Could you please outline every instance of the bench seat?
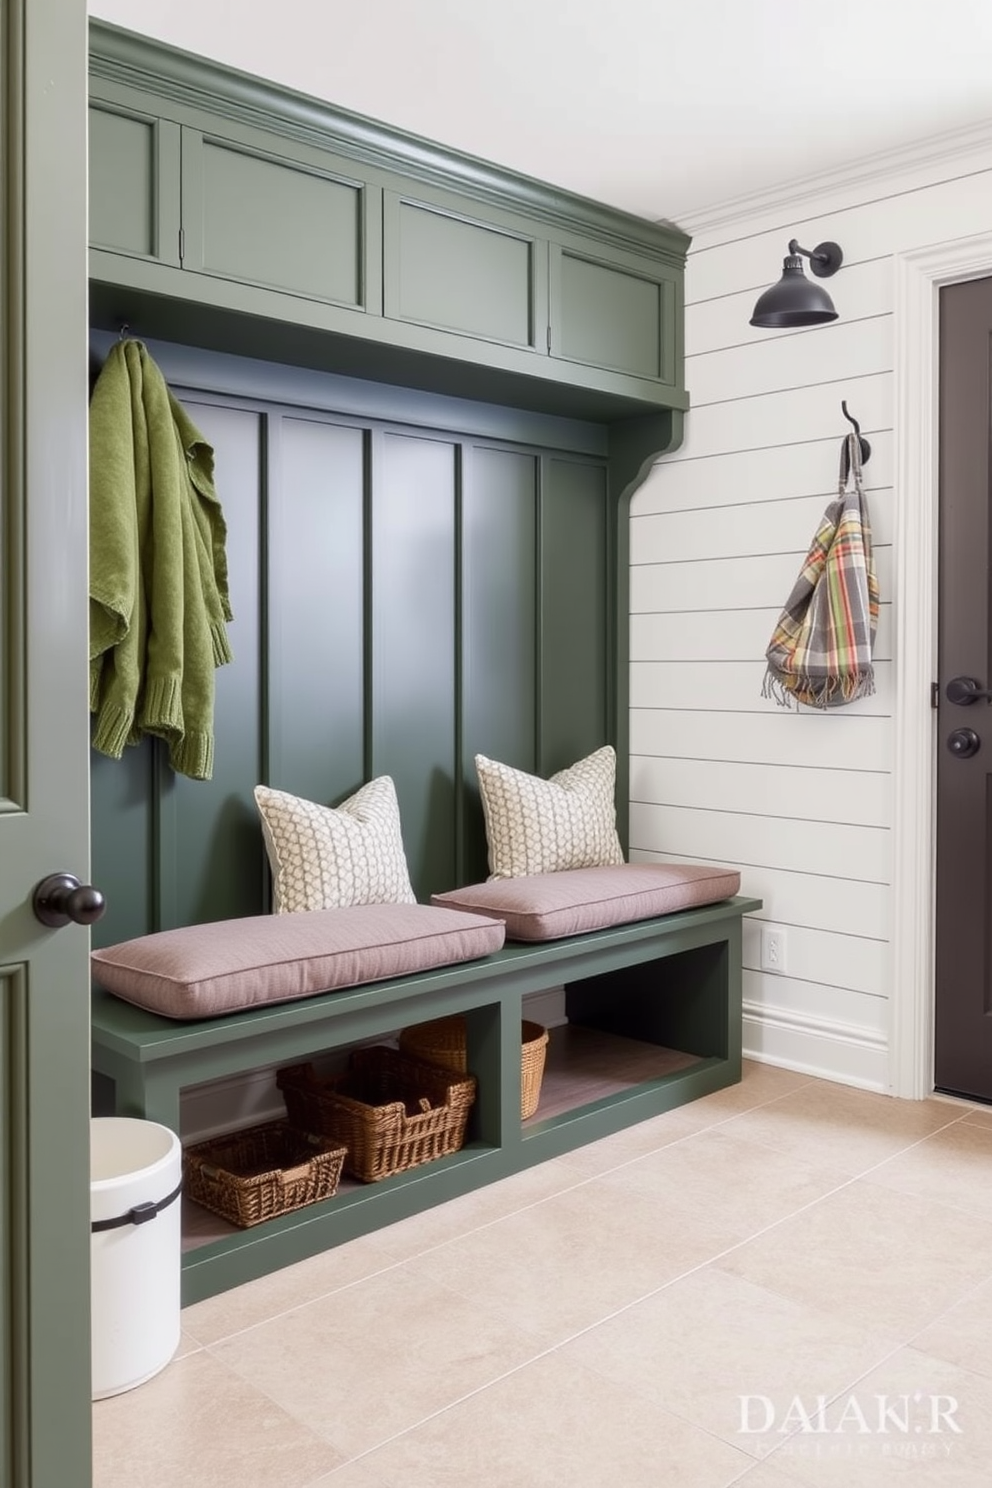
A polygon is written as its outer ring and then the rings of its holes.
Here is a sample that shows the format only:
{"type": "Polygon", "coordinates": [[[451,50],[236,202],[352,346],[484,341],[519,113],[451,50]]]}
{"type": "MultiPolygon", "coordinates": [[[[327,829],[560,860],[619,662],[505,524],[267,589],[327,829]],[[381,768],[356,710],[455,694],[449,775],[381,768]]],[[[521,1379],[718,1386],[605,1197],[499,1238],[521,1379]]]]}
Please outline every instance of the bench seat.
{"type": "Polygon", "coordinates": [[[189,1087],[263,1068],[299,1062],[358,1043],[392,1037],[404,1026],[459,1012],[466,1017],[469,1066],[480,1082],[468,1140],[461,1152],[386,1180],[186,1251],[182,1267],[185,1304],[226,1289],[736,1082],[741,1071],[741,919],[762,901],[737,895],[715,904],[549,942],[508,944],[485,958],[214,1018],[185,1023],[150,1013],[97,988],[93,996],[93,1068],[114,1082],[116,1114],[148,1118],[180,1131],[180,1092],[189,1087]],[[564,987],[568,1022],[694,1056],[690,1066],[542,1120],[540,1111],[523,1127],[520,1118],[520,1028],[524,996],[564,987]]]}

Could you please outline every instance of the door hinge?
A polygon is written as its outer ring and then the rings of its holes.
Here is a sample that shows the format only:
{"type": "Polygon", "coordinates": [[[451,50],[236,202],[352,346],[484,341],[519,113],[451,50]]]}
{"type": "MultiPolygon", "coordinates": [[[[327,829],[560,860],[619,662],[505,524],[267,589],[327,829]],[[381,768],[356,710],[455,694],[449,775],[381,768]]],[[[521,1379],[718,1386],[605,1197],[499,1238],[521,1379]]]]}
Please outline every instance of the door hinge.
{"type": "Polygon", "coordinates": [[[185,255],[185,236],[184,229],[180,227],[178,236],[179,240],[179,261],[182,265],[185,255]]]}
{"type": "Polygon", "coordinates": [[[550,355],[552,348],[552,331],[550,323],[547,328],[547,350],[550,355]]]}
{"type": "Polygon", "coordinates": [[[931,692],[930,705],[932,709],[936,710],[939,706],[939,682],[931,682],[931,692]]]}

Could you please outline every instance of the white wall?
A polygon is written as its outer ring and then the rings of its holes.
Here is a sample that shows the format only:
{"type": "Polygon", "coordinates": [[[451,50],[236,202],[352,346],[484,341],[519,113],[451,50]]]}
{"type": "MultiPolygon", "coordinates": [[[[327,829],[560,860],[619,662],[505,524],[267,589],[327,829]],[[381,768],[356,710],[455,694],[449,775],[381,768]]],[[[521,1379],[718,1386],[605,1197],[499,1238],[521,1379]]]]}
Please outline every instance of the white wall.
{"type": "Polygon", "coordinates": [[[764,909],[745,923],[745,1049],[756,1057],[871,1088],[889,1089],[888,1035],[892,996],[892,810],[894,655],[900,617],[894,603],[893,289],[897,254],[988,230],[992,216],[992,138],[970,137],[954,147],[907,154],[759,204],[696,229],[687,271],[687,382],[693,400],[683,447],[659,464],[633,501],[631,526],[631,856],[644,860],[704,859],[740,864],[743,891],[763,898],[764,909]],[[865,473],[881,587],[875,696],[831,713],[785,711],[761,696],[764,648],[836,481],[844,398],[873,446],[865,473]],[[791,236],[808,249],[829,238],[842,244],[845,266],[827,285],[841,317],[830,326],[782,333],[752,329],[747,323],[757,294],[777,278],[791,236]],[[769,923],[786,931],[785,975],[760,971],[760,930],[769,923]]]}

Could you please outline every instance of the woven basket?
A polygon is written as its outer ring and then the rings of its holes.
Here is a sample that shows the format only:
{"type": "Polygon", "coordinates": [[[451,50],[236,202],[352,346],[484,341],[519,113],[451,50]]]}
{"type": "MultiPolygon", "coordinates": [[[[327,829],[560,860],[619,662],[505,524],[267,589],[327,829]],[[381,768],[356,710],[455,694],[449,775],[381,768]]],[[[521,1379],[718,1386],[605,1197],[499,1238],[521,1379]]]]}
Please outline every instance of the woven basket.
{"type": "MultiPolygon", "coordinates": [[[[400,1049],[404,1053],[461,1073],[467,1070],[467,1039],[465,1018],[460,1014],[409,1027],[400,1033],[400,1049]]],[[[521,1099],[521,1118],[525,1120],[536,1112],[539,1102],[549,1036],[547,1029],[537,1023],[524,1020],[522,1026],[521,1099]]]]}
{"type": "Polygon", "coordinates": [[[183,1157],[185,1191],[191,1199],[243,1229],[336,1194],[345,1156],[344,1147],[292,1127],[288,1122],[274,1121],[186,1147],[183,1157]]]}
{"type": "Polygon", "coordinates": [[[322,1134],[347,1148],[345,1171],[365,1182],[376,1181],[459,1150],[463,1145],[469,1112],[476,1096],[475,1077],[452,1079],[450,1072],[422,1063],[383,1045],[352,1051],[347,1074],[322,1080],[310,1065],[293,1066],[277,1072],[277,1083],[284,1096],[291,1123],[322,1134]]]}

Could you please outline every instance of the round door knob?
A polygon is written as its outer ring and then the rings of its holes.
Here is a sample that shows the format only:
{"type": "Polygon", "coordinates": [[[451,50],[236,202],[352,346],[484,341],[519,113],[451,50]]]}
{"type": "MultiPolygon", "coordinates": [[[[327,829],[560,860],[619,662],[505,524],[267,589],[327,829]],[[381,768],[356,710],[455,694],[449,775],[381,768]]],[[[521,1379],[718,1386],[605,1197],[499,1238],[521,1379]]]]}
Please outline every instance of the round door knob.
{"type": "Polygon", "coordinates": [[[52,928],[59,928],[71,922],[90,926],[102,917],[106,908],[106,902],[102,893],[91,885],[83,885],[73,874],[57,873],[48,876],[37,885],[32,896],[32,905],[36,918],[43,924],[52,928]]]}
{"type": "Polygon", "coordinates": [[[972,728],[960,728],[953,731],[947,738],[947,748],[955,756],[962,759],[971,757],[977,753],[981,746],[981,741],[978,735],[972,728]]]}

